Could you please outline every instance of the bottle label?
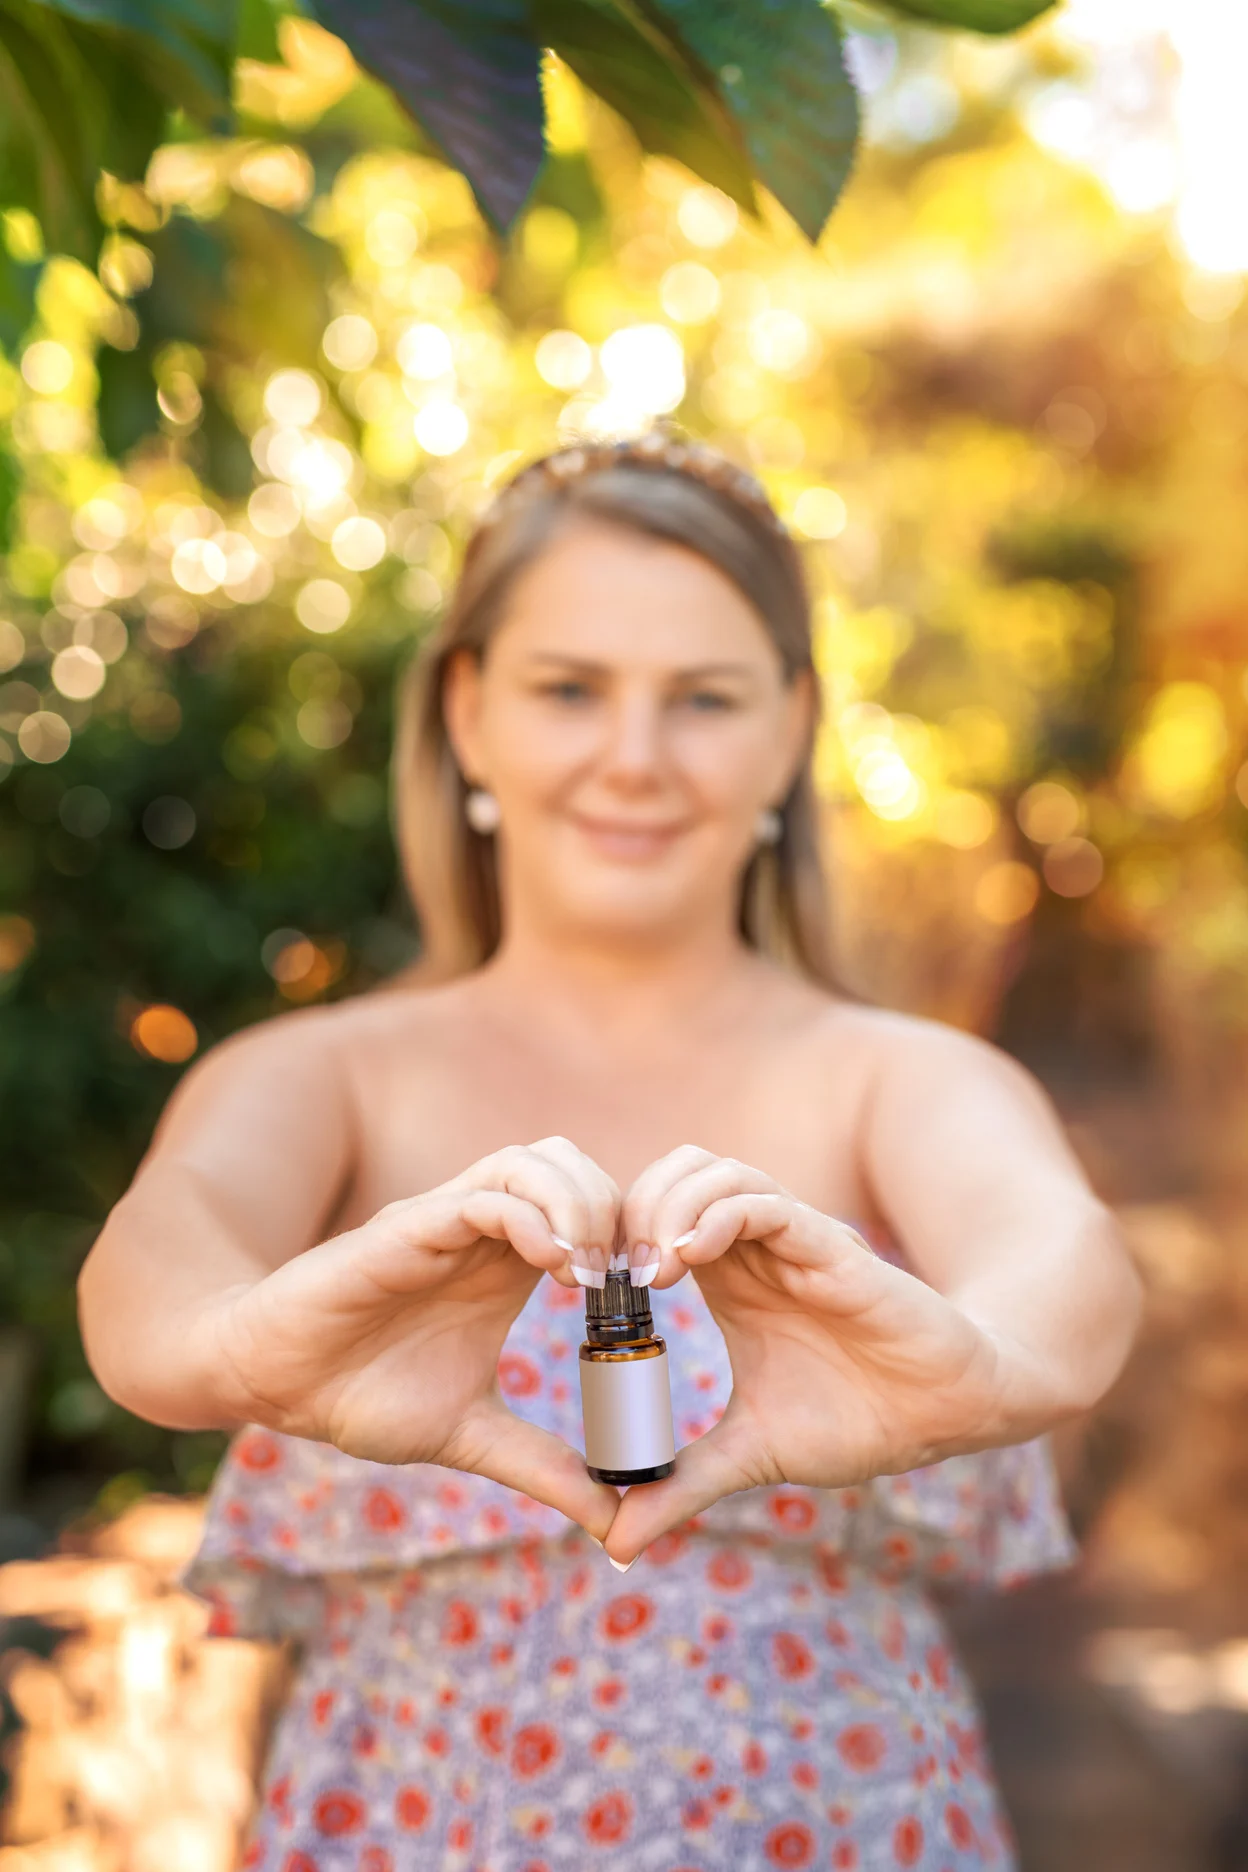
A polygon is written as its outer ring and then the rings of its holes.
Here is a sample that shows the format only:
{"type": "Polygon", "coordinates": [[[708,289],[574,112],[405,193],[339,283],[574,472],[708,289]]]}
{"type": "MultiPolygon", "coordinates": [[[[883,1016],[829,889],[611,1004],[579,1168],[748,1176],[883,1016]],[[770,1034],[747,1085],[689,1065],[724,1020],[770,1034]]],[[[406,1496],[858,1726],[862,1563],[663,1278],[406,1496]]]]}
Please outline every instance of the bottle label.
{"type": "Polygon", "coordinates": [[[666,1351],[654,1357],[632,1360],[580,1361],[586,1460],[593,1468],[620,1471],[648,1469],[671,1461],[675,1453],[668,1361],[666,1351]]]}

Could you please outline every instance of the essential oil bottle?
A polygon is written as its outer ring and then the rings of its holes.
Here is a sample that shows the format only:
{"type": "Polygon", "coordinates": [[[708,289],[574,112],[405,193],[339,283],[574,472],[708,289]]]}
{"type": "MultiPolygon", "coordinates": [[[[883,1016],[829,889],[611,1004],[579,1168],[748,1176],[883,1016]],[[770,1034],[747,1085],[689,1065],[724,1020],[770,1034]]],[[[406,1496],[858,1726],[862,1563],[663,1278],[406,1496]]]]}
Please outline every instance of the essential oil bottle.
{"type": "Polygon", "coordinates": [[[586,1289],[586,1338],[580,1349],[580,1369],[587,1467],[592,1479],[617,1486],[631,1486],[661,1480],[675,1470],[675,1448],[666,1342],[654,1332],[648,1287],[633,1287],[626,1271],[608,1273],[604,1289],[586,1289]]]}

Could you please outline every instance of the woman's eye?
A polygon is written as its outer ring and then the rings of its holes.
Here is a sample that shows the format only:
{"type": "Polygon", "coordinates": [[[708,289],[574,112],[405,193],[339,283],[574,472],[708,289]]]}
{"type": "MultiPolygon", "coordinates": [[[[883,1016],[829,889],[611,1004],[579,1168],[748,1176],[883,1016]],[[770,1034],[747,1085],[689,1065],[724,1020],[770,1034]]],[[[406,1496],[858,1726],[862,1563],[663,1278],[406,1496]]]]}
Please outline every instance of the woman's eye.
{"type": "Polygon", "coordinates": [[[716,712],[730,710],[734,705],[733,698],[718,692],[707,690],[691,691],[684,699],[687,705],[699,712],[716,712]]]}
{"type": "Polygon", "coordinates": [[[589,699],[591,692],[589,685],[573,678],[546,685],[544,692],[550,699],[558,702],[575,704],[589,699]]]}

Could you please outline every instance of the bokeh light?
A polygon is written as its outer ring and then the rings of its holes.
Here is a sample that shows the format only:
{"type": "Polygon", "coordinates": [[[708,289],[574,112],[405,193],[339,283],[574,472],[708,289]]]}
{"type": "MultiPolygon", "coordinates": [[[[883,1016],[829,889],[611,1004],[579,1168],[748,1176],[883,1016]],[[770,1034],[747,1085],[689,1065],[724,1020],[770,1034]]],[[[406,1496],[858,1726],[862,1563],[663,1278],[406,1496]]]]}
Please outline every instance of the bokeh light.
{"type": "Polygon", "coordinates": [[[181,1064],[191,1058],[198,1046],[198,1036],[195,1026],[188,1016],[176,1007],[166,1004],[151,1004],[136,1015],[130,1027],[131,1042],[137,1051],[154,1060],[169,1064],[181,1064]]]}

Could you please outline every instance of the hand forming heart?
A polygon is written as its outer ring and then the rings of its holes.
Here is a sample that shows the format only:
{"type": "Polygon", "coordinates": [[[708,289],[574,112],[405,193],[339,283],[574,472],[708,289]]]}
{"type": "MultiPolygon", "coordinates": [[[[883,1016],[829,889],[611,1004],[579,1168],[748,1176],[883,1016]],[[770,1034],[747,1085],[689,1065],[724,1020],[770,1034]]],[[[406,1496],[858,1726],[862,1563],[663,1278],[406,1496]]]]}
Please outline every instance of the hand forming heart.
{"type": "Polygon", "coordinates": [[[623,1231],[630,1244],[650,1244],[661,1255],[663,1286],[691,1269],[725,1338],[733,1372],[732,1396],[720,1423],[678,1453],[676,1473],[664,1481],[627,1492],[606,1543],[612,1557],[626,1562],[658,1535],[736,1490],[781,1482],[831,1488],[918,1466],[953,1444],[973,1443],[977,1428],[992,1420],[998,1354],[990,1337],[933,1288],[876,1256],[855,1230],[796,1200],[769,1177],[737,1161],[686,1145],[649,1167],[629,1191],[622,1210],[623,1231]]]}
{"type": "Polygon", "coordinates": [[[218,1367],[229,1375],[235,1417],[333,1444],[349,1454],[392,1463],[436,1463],[491,1477],[561,1510],[626,1560],[667,1529],[739,1489],[784,1482],[829,1487],[915,1466],[985,1416],[991,1405],[996,1355],[989,1337],[933,1289],[876,1257],[856,1231],[798,1201],[760,1171],[687,1145],[643,1171],[623,1202],[610,1178],[564,1138],[495,1153],[429,1193],[388,1206],[362,1226],[296,1256],[256,1284],[228,1292],[213,1320],[218,1367]],[[588,1478],[581,1456],[558,1438],[512,1415],[497,1392],[496,1366],[507,1333],[544,1270],[568,1286],[576,1279],[571,1243],[583,1273],[626,1246],[633,1267],[659,1260],[662,1287],[692,1271],[726,1340],[735,1383],[728,1408],[714,1429],[680,1452],[672,1478],[618,1495],[588,1478]]]}
{"type": "Polygon", "coordinates": [[[618,1506],[617,1492],[589,1479],[582,1456],[561,1439],[514,1416],[498,1393],[495,1373],[506,1335],[544,1270],[566,1285],[574,1284],[572,1242],[581,1268],[605,1269],[616,1240],[620,1194],[611,1179],[565,1139],[549,1138],[530,1147],[501,1150],[426,1194],[389,1205],[361,1226],[296,1255],[257,1283],[228,1291],[207,1323],[230,1417],[332,1444],[350,1455],[392,1463],[437,1463],[495,1479],[555,1507],[599,1538],[606,1534],[618,1506]]]}

